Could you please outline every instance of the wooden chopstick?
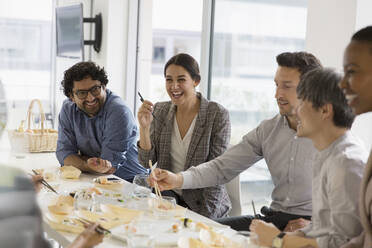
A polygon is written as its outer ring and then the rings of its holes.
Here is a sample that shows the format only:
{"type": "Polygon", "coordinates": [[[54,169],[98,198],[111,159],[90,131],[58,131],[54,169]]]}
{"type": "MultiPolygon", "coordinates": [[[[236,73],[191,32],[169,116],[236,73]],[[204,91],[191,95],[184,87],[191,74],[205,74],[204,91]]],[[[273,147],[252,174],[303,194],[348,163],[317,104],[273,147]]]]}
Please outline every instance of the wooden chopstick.
{"type": "Polygon", "coordinates": [[[154,186],[156,195],[160,198],[162,197],[160,191],[156,182],[155,181],[154,186]]]}
{"type": "MultiPolygon", "coordinates": [[[[98,225],[95,230],[97,232],[101,234],[105,234],[106,233],[111,234],[111,231],[105,228],[100,225],[98,225]]],[[[77,220],[84,224],[85,225],[91,224],[95,224],[95,223],[89,220],[79,217],[77,217],[76,220],[77,220]]]]}
{"type": "MultiPolygon", "coordinates": [[[[154,186],[156,195],[160,198],[162,199],[162,196],[158,185],[157,182],[154,182],[154,186]]],[[[149,166],[151,170],[151,174],[153,171],[153,169],[152,162],[153,161],[149,160],[149,166]]]]}
{"type": "MultiPolygon", "coordinates": [[[[55,193],[58,194],[58,193],[47,181],[43,178],[41,181],[42,184],[49,189],[55,193]]],[[[39,175],[41,174],[37,173],[33,168],[32,170],[35,175],[39,175]]]]}
{"type": "MultiPolygon", "coordinates": [[[[53,192],[57,194],[58,195],[59,193],[46,181],[43,177],[41,181],[42,184],[53,192]]],[[[32,171],[35,175],[41,175],[35,171],[33,168],[32,171]]]]}
{"type": "MultiPolygon", "coordinates": [[[[160,198],[162,198],[159,187],[158,186],[157,182],[154,182],[154,186],[156,195],[160,198]]],[[[153,161],[149,160],[149,164],[151,171],[152,174],[153,170],[152,162],[153,161]]]]}

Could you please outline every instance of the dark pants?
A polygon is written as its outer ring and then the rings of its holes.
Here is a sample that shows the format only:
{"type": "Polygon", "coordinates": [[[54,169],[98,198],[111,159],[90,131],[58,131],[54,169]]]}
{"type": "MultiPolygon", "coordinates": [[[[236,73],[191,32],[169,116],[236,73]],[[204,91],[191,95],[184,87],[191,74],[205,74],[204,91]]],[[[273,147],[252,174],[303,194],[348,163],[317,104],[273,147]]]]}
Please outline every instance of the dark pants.
{"type": "Polygon", "coordinates": [[[311,216],[309,216],[295,215],[277,211],[270,210],[269,214],[263,215],[258,214],[255,216],[250,215],[231,217],[216,219],[214,220],[222,224],[230,226],[233,229],[239,231],[249,231],[249,227],[253,219],[259,219],[269,223],[273,223],[276,227],[282,231],[283,231],[286,226],[290,220],[301,218],[308,219],[306,220],[311,220],[311,216]]]}
{"type": "Polygon", "coordinates": [[[166,190],[168,191],[163,191],[160,193],[164,196],[170,196],[175,198],[178,205],[183,206],[181,207],[189,208],[189,207],[184,200],[182,196],[179,195],[175,192],[171,190],[166,190]]]}

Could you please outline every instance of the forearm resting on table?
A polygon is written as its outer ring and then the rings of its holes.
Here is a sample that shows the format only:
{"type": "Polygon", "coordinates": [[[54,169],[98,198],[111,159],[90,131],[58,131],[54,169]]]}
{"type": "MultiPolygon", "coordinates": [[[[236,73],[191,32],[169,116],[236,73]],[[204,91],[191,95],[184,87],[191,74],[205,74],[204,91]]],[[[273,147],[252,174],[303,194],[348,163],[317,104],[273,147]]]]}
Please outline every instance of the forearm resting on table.
{"type": "Polygon", "coordinates": [[[79,169],[84,172],[93,172],[93,170],[92,170],[87,166],[87,162],[86,161],[88,158],[84,156],[76,155],[73,154],[68,156],[64,159],[64,165],[70,165],[75,167],[79,169]]]}

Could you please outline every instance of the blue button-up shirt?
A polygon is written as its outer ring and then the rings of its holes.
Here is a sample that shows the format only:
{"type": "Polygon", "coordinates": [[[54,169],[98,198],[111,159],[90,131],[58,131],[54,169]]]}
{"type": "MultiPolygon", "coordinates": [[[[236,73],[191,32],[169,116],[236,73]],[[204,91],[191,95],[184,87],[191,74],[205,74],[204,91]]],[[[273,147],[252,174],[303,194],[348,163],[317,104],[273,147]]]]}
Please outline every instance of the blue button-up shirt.
{"type": "Polygon", "coordinates": [[[133,114],[120,97],[112,93],[110,90],[106,89],[107,97],[103,107],[96,116],[90,117],[80,110],[76,104],[68,99],[65,100],[59,115],[58,138],[56,156],[62,166],[67,156],[80,154],[90,157],[98,157],[111,162],[112,166],[116,168],[115,175],[127,180],[131,180],[136,174],[147,173],[147,169],[143,168],[138,161],[138,153],[136,145],[138,131],[133,114]]]}

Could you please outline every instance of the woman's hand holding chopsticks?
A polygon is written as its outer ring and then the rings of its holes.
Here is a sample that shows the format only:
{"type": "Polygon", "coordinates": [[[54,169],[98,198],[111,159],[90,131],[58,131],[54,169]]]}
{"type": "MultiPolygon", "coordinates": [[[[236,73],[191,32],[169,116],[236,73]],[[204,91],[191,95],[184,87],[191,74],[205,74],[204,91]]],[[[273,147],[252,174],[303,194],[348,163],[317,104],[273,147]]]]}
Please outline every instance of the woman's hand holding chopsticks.
{"type": "MultiPolygon", "coordinates": [[[[159,188],[159,187],[156,181],[154,181],[153,186],[155,188],[155,192],[158,197],[161,198],[162,198],[161,191],[159,188]]],[[[149,166],[151,170],[151,174],[150,175],[153,173],[154,169],[153,165],[152,167],[152,162],[153,161],[149,160],[149,166]]]]}

